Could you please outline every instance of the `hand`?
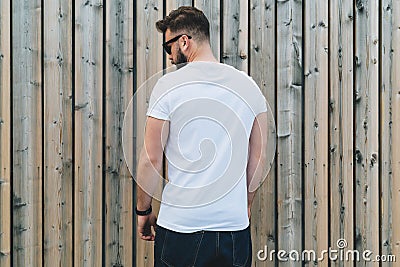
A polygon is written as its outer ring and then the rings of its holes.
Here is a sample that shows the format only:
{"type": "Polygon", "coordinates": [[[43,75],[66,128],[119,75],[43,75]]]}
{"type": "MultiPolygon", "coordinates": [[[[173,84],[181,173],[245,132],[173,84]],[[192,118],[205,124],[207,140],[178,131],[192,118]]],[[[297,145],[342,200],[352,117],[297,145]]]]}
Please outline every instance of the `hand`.
{"type": "Polygon", "coordinates": [[[152,213],[148,214],[150,215],[144,216],[137,216],[137,229],[139,236],[142,240],[149,241],[154,241],[155,237],[156,223],[157,219],[155,215],[152,213]]]}

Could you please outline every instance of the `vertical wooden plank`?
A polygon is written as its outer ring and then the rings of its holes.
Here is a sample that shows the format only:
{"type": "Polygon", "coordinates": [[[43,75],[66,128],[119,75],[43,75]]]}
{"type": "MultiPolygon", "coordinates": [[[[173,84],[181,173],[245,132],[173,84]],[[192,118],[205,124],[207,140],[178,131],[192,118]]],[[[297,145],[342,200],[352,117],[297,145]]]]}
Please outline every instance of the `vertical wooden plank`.
{"type": "MultiPolygon", "coordinates": [[[[275,30],[275,1],[271,0],[252,0],[249,7],[251,12],[249,29],[250,33],[250,74],[259,86],[270,105],[270,106],[275,117],[275,74],[276,70],[275,61],[275,51],[276,47],[275,30]]],[[[276,216],[275,212],[276,202],[276,194],[275,190],[276,182],[276,177],[275,166],[272,166],[269,174],[263,184],[258,190],[253,203],[251,220],[253,248],[255,253],[262,249],[267,245],[269,251],[273,250],[277,250],[276,243],[277,234],[275,230],[276,222],[276,216]]],[[[253,266],[275,266],[275,259],[260,262],[257,257],[253,257],[253,266]]],[[[274,140],[270,139],[268,141],[275,144],[274,140]]],[[[275,138],[275,135],[269,138],[275,138]]],[[[271,127],[276,125],[268,125],[271,127]]]]}
{"type": "MultiPolygon", "coordinates": [[[[132,222],[134,218],[133,209],[133,180],[124,161],[122,138],[123,120],[127,106],[133,95],[133,2],[126,0],[119,1],[110,1],[106,6],[106,80],[106,144],[106,178],[105,182],[106,194],[105,222],[106,226],[106,245],[105,266],[133,266],[132,246],[134,235],[132,222]]],[[[133,146],[132,148],[126,146],[123,148],[133,150],[133,146]]],[[[133,132],[133,126],[127,128],[133,132]]]]}
{"type": "Polygon", "coordinates": [[[72,74],[72,4],[68,1],[60,0],[58,1],[44,1],[44,8],[44,69],[44,161],[45,170],[44,177],[44,266],[69,266],[73,265],[72,252],[73,247],[72,240],[72,196],[73,192],[72,169],[72,74]]]}
{"type": "MultiPolygon", "coordinates": [[[[329,99],[330,123],[329,127],[330,131],[330,174],[331,196],[330,194],[331,205],[329,208],[330,215],[331,239],[330,247],[337,249],[337,240],[344,239],[347,241],[347,248],[351,249],[355,247],[353,238],[354,234],[353,199],[353,164],[354,144],[353,137],[354,133],[353,120],[354,116],[353,111],[353,65],[354,57],[353,48],[354,38],[353,34],[354,18],[353,5],[352,1],[332,0],[330,3],[330,34],[329,49],[330,79],[329,77],[330,92],[329,99]]],[[[335,261],[330,263],[335,266],[352,266],[353,262],[345,262],[335,261]]]]}
{"type": "MultiPolygon", "coordinates": [[[[305,249],[318,252],[328,248],[328,185],[329,181],[328,172],[328,78],[329,71],[328,66],[328,24],[330,24],[328,16],[328,2],[322,1],[315,1],[305,0],[305,17],[304,32],[305,36],[304,53],[304,97],[305,101],[304,114],[304,138],[305,150],[304,159],[305,163],[304,180],[304,210],[305,214],[304,227],[305,249]]],[[[329,259],[325,257],[322,261],[318,261],[318,266],[328,266],[329,259]]],[[[314,265],[313,259],[306,259],[306,265],[314,265]]]]}
{"type": "MultiPolygon", "coordinates": [[[[158,33],[155,27],[155,22],[163,17],[163,0],[146,0],[137,2],[137,57],[135,63],[137,67],[137,82],[138,90],[145,90],[145,92],[140,92],[135,99],[136,103],[136,121],[135,125],[136,131],[136,144],[137,160],[143,144],[144,130],[148,100],[152,89],[149,86],[141,87],[151,76],[161,71],[163,66],[163,51],[161,46],[163,38],[162,34],[158,33]]],[[[140,239],[136,235],[137,241],[137,253],[136,266],[153,266],[154,255],[152,242],[147,242],[140,239]]],[[[153,200],[155,212],[157,212],[158,206],[153,200]]],[[[147,85],[154,84],[151,82],[147,85]]]]}
{"type": "Polygon", "coordinates": [[[12,57],[13,87],[13,149],[13,255],[13,263],[17,266],[42,266],[42,260],[42,131],[42,87],[41,73],[42,69],[41,62],[41,2],[37,0],[31,1],[12,1],[12,45],[13,53],[12,57]]]}
{"type": "MultiPolygon", "coordinates": [[[[302,247],[302,143],[302,66],[302,4],[301,0],[285,0],[277,2],[277,100],[277,124],[278,146],[277,170],[278,210],[278,248],[284,250],[289,251],[294,250],[301,251],[302,247]]],[[[279,266],[300,266],[301,262],[292,262],[280,262],[279,266]]]]}
{"type": "MultiPolygon", "coordinates": [[[[392,211],[396,206],[393,202],[393,178],[393,162],[392,161],[393,151],[396,150],[393,146],[393,130],[392,132],[393,120],[392,105],[394,88],[392,88],[392,66],[394,58],[392,58],[392,37],[393,39],[392,19],[393,11],[392,0],[383,0],[381,7],[381,30],[381,68],[380,72],[381,78],[380,90],[381,96],[381,111],[380,130],[381,160],[380,164],[381,172],[381,191],[380,193],[382,206],[381,207],[381,242],[382,254],[392,254],[394,246],[393,241],[392,211]]],[[[391,266],[391,263],[382,263],[383,266],[391,266]]]]}
{"type": "Polygon", "coordinates": [[[223,44],[222,42],[223,47],[222,62],[232,66],[247,73],[248,69],[248,0],[223,0],[223,18],[220,19],[223,21],[223,44]]]}
{"type": "Polygon", "coordinates": [[[11,222],[11,183],[10,156],[11,126],[12,128],[10,109],[11,111],[10,72],[11,61],[10,36],[11,29],[10,20],[10,6],[8,2],[1,1],[0,4],[0,215],[0,266],[9,267],[11,264],[11,222]]]}
{"type": "Polygon", "coordinates": [[[392,266],[399,266],[400,258],[400,212],[400,193],[400,149],[399,151],[400,144],[400,67],[400,0],[393,0],[392,5],[393,12],[392,21],[392,47],[391,51],[392,55],[391,76],[392,98],[392,149],[392,168],[393,186],[391,187],[393,200],[392,198],[393,207],[391,211],[392,215],[392,254],[397,255],[397,262],[392,266]]]}
{"type": "Polygon", "coordinates": [[[221,44],[220,39],[220,23],[221,25],[220,18],[220,1],[199,0],[195,0],[194,2],[194,6],[199,9],[202,10],[208,19],[210,23],[210,42],[213,53],[217,60],[220,60],[220,48],[221,44]]]}
{"type": "Polygon", "coordinates": [[[75,242],[74,246],[75,266],[100,266],[102,262],[102,190],[102,89],[102,71],[103,13],[103,5],[101,0],[88,1],[82,0],[76,2],[75,9],[75,68],[75,163],[75,242]]]}
{"type": "MultiPolygon", "coordinates": [[[[378,83],[379,71],[378,67],[379,55],[379,23],[378,18],[379,6],[377,1],[360,0],[356,2],[356,41],[355,54],[356,60],[355,101],[356,99],[355,108],[356,151],[355,155],[356,165],[356,203],[359,203],[356,207],[356,247],[359,251],[370,250],[378,254],[379,250],[379,159],[378,152],[379,106],[378,83]]],[[[372,266],[373,263],[361,261],[362,265],[372,266]]]]}

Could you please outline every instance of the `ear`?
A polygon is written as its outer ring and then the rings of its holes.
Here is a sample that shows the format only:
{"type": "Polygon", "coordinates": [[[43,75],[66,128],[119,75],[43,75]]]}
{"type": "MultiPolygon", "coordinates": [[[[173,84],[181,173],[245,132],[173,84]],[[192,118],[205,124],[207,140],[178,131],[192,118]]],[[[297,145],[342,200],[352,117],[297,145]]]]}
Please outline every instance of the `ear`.
{"type": "Polygon", "coordinates": [[[179,39],[181,39],[179,43],[181,50],[181,51],[185,51],[185,52],[189,49],[190,45],[190,39],[185,35],[184,35],[179,39]]]}

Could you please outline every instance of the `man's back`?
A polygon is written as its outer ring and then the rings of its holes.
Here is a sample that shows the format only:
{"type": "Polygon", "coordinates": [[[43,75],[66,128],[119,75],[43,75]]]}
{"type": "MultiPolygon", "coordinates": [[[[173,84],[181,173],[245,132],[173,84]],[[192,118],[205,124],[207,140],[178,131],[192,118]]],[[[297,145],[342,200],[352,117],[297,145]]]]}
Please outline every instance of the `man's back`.
{"type": "Polygon", "coordinates": [[[157,223],[165,228],[179,232],[194,232],[202,230],[217,231],[234,231],[244,229],[248,226],[246,172],[249,140],[254,120],[259,113],[266,111],[265,100],[256,84],[244,73],[224,64],[205,62],[192,62],[177,71],[164,76],[158,83],[153,91],[147,116],[169,121],[169,135],[165,150],[168,161],[168,176],[169,182],[164,189],[162,203],[157,223]]]}

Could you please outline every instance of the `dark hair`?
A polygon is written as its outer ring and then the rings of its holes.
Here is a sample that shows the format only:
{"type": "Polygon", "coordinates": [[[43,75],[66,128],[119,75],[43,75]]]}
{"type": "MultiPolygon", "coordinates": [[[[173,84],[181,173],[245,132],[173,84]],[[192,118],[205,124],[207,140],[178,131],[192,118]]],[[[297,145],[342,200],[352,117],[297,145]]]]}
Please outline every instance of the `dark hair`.
{"type": "Polygon", "coordinates": [[[210,37],[209,28],[209,22],[207,18],[202,11],[194,7],[190,6],[182,6],[177,9],[170,12],[168,16],[163,19],[156,22],[156,27],[159,32],[165,33],[168,29],[174,33],[182,33],[187,34],[191,36],[195,39],[199,41],[209,41],[210,37]]]}

